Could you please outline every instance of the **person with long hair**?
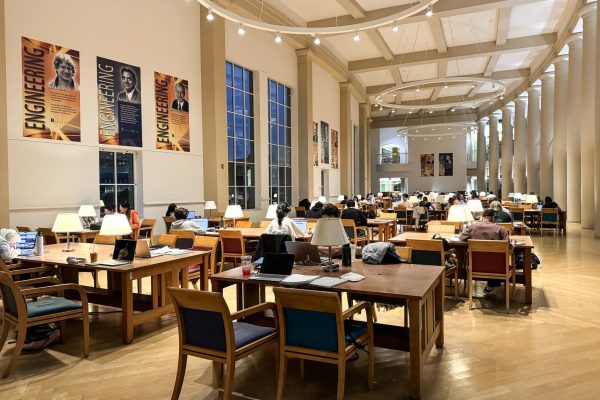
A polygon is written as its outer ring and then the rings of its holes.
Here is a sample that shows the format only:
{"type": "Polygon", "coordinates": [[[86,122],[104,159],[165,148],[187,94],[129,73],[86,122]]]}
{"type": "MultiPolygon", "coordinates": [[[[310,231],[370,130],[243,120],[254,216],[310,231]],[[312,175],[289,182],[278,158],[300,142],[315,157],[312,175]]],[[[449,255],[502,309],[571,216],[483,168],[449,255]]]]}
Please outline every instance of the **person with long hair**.
{"type": "Polygon", "coordinates": [[[304,234],[294,221],[294,220],[289,218],[288,215],[291,211],[291,207],[286,203],[280,203],[277,207],[276,212],[277,218],[273,219],[270,224],[266,227],[265,233],[270,234],[287,234],[293,239],[304,236],[304,234]]]}
{"type": "Polygon", "coordinates": [[[131,229],[134,230],[138,229],[140,226],[139,214],[136,210],[132,209],[128,201],[126,200],[122,200],[119,206],[119,211],[121,214],[125,214],[129,222],[131,229]]]}
{"type": "Polygon", "coordinates": [[[177,209],[177,205],[173,203],[169,204],[169,205],[165,215],[167,217],[171,217],[175,216],[175,210],[177,209]]]}

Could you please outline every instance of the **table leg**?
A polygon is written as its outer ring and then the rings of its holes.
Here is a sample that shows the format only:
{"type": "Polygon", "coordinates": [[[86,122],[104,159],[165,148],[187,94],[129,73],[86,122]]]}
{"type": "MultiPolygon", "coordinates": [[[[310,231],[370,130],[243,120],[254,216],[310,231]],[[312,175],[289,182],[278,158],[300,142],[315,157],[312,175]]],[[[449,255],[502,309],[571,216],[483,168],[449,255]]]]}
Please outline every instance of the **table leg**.
{"type": "MultiPolygon", "coordinates": [[[[214,388],[217,389],[222,386],[223,378],[223,364],[218,362],[212,361],[213,376],[212,383],[214,388]]],[[[223,293],[224,288],[219,281],[211,281],[211,288],[213,292],[218,292],[223,293]]],[[[239,287],[241,285],[235,285],[239,287]]]]}
{"type": "Polygon", "coordinates": [[[130,344],[133,340],[133,300],[132,283],[131,274],[125,274],[121,276],[122,290],[122,338],[124,344],[130,344]]]}
{"type": "Polygon", "coordinates": [[[387,228],[387,222],[386,224],[382,226],[381,224],[379,225],[378,240],[381,241],[385,241],[385,231],[387,228]]]}
{"type": "Polygon", "coordinates": [[[531,267],[532,257],[531,255],[532,251],[529,247],[524,250],[524,262],[523,269],[525,284],[525,300],[526,304],[532,304],[532,272],[531,267]]]}
{"type": "Polygon", "coordinates": [[[203,257],[201,272],[200,287],[201,290],[206,291],[208,290],[208,272],[211,261],[211,253],[206,253],[203,257]]]}
{"type": "MultiPolygon", "coordinates": [[[[435,317],[434,324],[439,321],[440,327],[440,331],[435,343],[437,347],[442,347],[444,344],[444,312],[445,290],[445,279],[442,275],[442,279],[438,283],[435,289],[435,317]]],[[[457,280],[454,285],[458,285],[457,280]]]]}
{"type": "Polygon", "coordinates": [[[420,379],[422,367],[421,351],[422,349],[422,339],[421,335],[422,329],[421,306],[421,300],[408,300],[409,316],[409,344],[410,350],[409,354],[410,360],[410,396],[414,399],[419,399],[421,392],[421,383],[420,379]]]}

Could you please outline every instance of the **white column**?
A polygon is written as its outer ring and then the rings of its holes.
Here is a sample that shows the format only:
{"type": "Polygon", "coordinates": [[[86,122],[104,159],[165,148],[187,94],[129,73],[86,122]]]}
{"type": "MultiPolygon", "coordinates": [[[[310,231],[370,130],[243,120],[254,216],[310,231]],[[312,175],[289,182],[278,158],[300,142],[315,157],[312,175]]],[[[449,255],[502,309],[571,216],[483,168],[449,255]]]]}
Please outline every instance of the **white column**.
{"type": "Polygon", "coordinates": [[[567,183],[568,209],[567,217],[569,222],[580,222],[581,210],[581,146],[580,123],[581,102],[582,48],[582,34],[574,34],[568,37],[567,42],[569,46],[569,67],[568,90],[568,106],[566,131],[567,135],[566,147],[567,153],[567,183]]]}
{"type": "Polygon", "coordinates": [[[489,165],[489,191],[494,194],[498,194],[499,182],[499,166],[500,152],[499,143],[498,122],[499,116],[496,112],[489,115],[489,149],[488,153],[489,165]]]}
{"type": "Polygon", "coordinates": [[[530,193],[540,194],[540,95],[539,86],[532,86],[527,90],[528,96],[527,127],[527,159],[526,163],[527,169],[527,192],[530,193]]]}
{"type": "Polygon", "coordinates": [[[508,199],[508,194],[513,192],[513,186],[512,168],[513,162],[513,134],[512,117],[513,107],[508,105],[502,108],[502,158],[502,199],[508,199]]]}
{"type": "MultiPolygon", "coordinates": [[[[594,208],[595,210],[595,215],[594,234],[595,238],[600,238],[600,122],[595,125],[595,151],[594,166],[595,176],[594,180],[595,204],[594,208]]],[[[600,79],[595,79],[595,112],[597,116],[600,111],[600,79]]],[[[596,51],[596,58],[595,62],[596,70],[596,74],[600,73],[600,51],[596,51]]],[[[600,43],[600,29],[596,29],[596,43],[600,43]]],[[[597,21],[600,21],[600,7],[597,7],[596,12],[596,17],[597,21]]]]}
{"type": "Polygon", "coordinates": [[[567,140],[566,132],[568,101],[568,56],[559,56],[554,59],[553,63],[555,67],[554,76],[554,104],[553,127],[552,155],[553,163],[553,191],[551,197],[558,203],[561,208],[566,210],[568,206],[567,193],[567,161],[566,152],[567,140]]]}
{"type": "Polygon", "coordinates": [[[586,229],[594,229],[594,172],[593,167],[594,163],[595,103],[595,79],[596,27],[596,2],[588,4],[582,8],[579,14],[583,19],[582,85],[581,90],[581,108],[580,112],[581,130],[581,228],[586,229]]]}
{"type": "Polygon", "coordinates": [[[525,114],[526,102],[527,96],[521,95],[519,98],[514,100],[515,106],[515,121],[514,144],[514,191],[517,193],[527,193],[526,164],[526,158],[527,122],[525,114]]]}
{"type": "Polygon", "coordinates": [[[547,73],[541,76],[542,85],[541,100],[540,144],[540,191],[539,195],[543,198],[545,196],[552,196],[553,190],[553,155],[552,151],[553,137],[554,92],[554,73],[547,73]]]}
{"type": "Polygon", "coordinates": [[[486,116],[478,121],[477,146],[477,191],[479,192],[486,191],[486,181],[485,177],[486,159],[486,148],[485,131],[485,127],[487,120],[486,116]]]}

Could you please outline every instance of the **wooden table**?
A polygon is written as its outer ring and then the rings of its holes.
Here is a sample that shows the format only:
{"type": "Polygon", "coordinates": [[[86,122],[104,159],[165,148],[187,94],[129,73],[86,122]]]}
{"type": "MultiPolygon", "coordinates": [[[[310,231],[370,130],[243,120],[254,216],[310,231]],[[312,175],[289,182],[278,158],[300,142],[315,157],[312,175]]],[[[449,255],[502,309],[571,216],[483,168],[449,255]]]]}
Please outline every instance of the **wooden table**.
{"type": "Polygon", "coordinates": [[[393,236],[391,232],[394,228],[392,227],[396,226],[396,220],[378,219],[368,219],[367,226],[371,228],[376,227],[378,228],[378,241],[386,241],[393,236]]]}
{"type": "MultiPolygon", "coordinates": [[[[525,223],[533,229],[538,229],[541,233],[541,225],[542,211],[537,209],[525,209],[524,212],[525,223]]],[[[559,233],[566,235],[566,224],[567,212],[563,210],[559,210],[558,215],[559,229],[559,233]]]]}
{"type": "MultiPolygon", "coordinates": [[[[128,344],[133,341],[134,327],[148,321],[159,318],[163,315],[175,312],[166,291],[167,286],[179,286],[179,274],[181,273],[181,287],[188,287],[188,266],[195,264],[202,264],[204,273],[204,289],[208,286],[208,269],[210,262],[210,251],[197,251],[176,256],[167,255],[151,258],[135,258],[133,263],[120,266],[106,266],[93,264],[75,265],[66,263],[66,257],[82,257],[88,260],[91,244],[83,243],[75,243],[70,246],[76,250],[72,252],[63,252],[64,245],[47,245],[43,256],[18,257],[17,259],[25,266],[44,264],[57,265],[61,270],[64,283],[79,283],[79,269],[91,269],[107,271],[107,289],[84,286],[90,303],[101,304],[122,309],[122,335],[123,343],[128,344]],[[150,276],[152,284],[152,293],[147,295],[132,292],[132,281],[150,276]]],[[[114,246],[110,245],[95,245],[99,260],[111,259],[114,246]]]]}
{"type": "MultiPolygon", "coordinates": [[[[534,246],[530,236],[526,235],[511,235],[510,238],[522,243],[515,247],[515,251],[523,251],[524,258],[523,275],[517,274],[516,279],[517,283],[525,284],[525,304],[532,304],[532,273],[531,264],[532,258],[531,256],[534,246]]],[[[388,241],[394,244],[402,246],[406,246],[406,239],[431,239],[432,234],[424,232],[404,232],[403,234],[393,237],[388,241]]],[[[449,240],[450,247],[460,251],[465,254],[468,247],[468,242],[455,241],[449,240]]],[[[440,233],[442,237],[447,239],[460,237],[459,235],[447,233],[440,233]]],[[[463,253],[463,259],[466,259],[463,253]]]]}
{"type": "Polygon", "coordinates": [[[81,243],[85,243],[92,242],[96,236],[101,231],[97,230],[85,229],[83,231],[74,233],[72,234],[79,236],[81,243]]]}
{"type": "MultiPolygon", "coordinates": [[[[216,227],[220,225],[221,218],[219,217],[212,217],[208,218],[208,226],[211,227],[216,227]]],[[[225,222],[225,226],[229,227],[233,227],[234,223],[232,218],[223,218],[224,222],[225,222]]],[[[239,218],[236,218],[235,221],[248,221],[251,219],[248,217],[243,217],[239,218]]]]}
{"type": "MultiPolygon", "coordinates": [[[[378,323],[374,324],[374,338],[376,346],[409,352],[410,364],[410,393],[413,398],[421,398],[421,376],[424,364],[434,344],[438,347],[442,347],[444,343],[444,268],[440,266],[427,266],[411,264],[377,265],[370,265],[357,261],[350,267],[341,267],[339,272],[329,273],[322,272],[320,267],[312,267],[306,266],[294,269],[293,273],[326,276],[339,276],[350,271],[362,274],[366,278],[359,282],[348,282],[332,288],[320,288],[306,285],[301,288],[339,292],[345,292],[349,294],[370,296],[382,302],[391,302],[403,299],[407,301],[409,320],[409,327],[405,327],[378,323]]],[[[259,300],[260,285],[278,286],[277,282],[251,280],[243,276],[240,267],[210,276],[213,291],[222,292],[227,286],[237,285],[237,310],[257,304],[259,300]]],[[[214,367],[212,373],[220,374],[220,368],[214,367]]]]}
{"type": "MultiPolygon", "coordinates": [[[[242,235],[245,240],[255,240],[260,239],[261,235],[265,232],[266,228],[228,228],[228,230],[237,230],[241,231],[242,235]]],[[[218,231],[207,231],[206,234],[208,236],[213,236],[218,237],[219,235],[218,231]]],[[[306,235],[303,237],[299,237],[295,239],[300,241],[300,240],[304,241],[309,239],[310,241],[311,235],[306,235]]]]}

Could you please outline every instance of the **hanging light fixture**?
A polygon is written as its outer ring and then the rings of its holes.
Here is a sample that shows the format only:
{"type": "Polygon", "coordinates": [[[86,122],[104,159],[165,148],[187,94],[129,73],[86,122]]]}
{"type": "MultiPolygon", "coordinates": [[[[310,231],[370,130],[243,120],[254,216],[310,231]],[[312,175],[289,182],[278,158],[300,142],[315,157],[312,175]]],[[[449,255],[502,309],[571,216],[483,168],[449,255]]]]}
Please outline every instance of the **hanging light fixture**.
{"type": "Polygon", "coordinates": [[[278,32],[276,35],[275,42],[278,44],[282,42],[281,34],[278,32]]]}
{"type": "Polygon", "coordinates": [[[238,31],[238,35],[243,36],[245,34],[245,30],[243,26],[243,24],[240,24],[237,33],[238,31]]]}
{"type": "Polygon", "coordinates": [[[314,40],[314,44],[317,45],[319,45],[321,42],[319,35],[320,34],[317,34],[314,40]]]}
{"type": "Polygon", "coordinates": [[[213,21],[215,17],[214,16],[212,12],[212,9],[209,8],[208,13],[206,17],[207,20],[209,21],[213,21]]]}
{"type": "Polygon", "coordinates": [[[433,14],[433,9],[431,5],[427,8],[427,11],[425,15],[428,17],[431,17],[433,14]]]}
{"type": "Polygon", "coordinates": [[[399,30],[399,25],[397,21],[395,21],[393,26],[392,29],[393,32],[398,32],[399,30]]]}
{"type": "Polygon", "coordinates": [[[353,37],[353,40],[356,42],[360,41],[360,35],[358,31],[356,31],[353,37]]]}

